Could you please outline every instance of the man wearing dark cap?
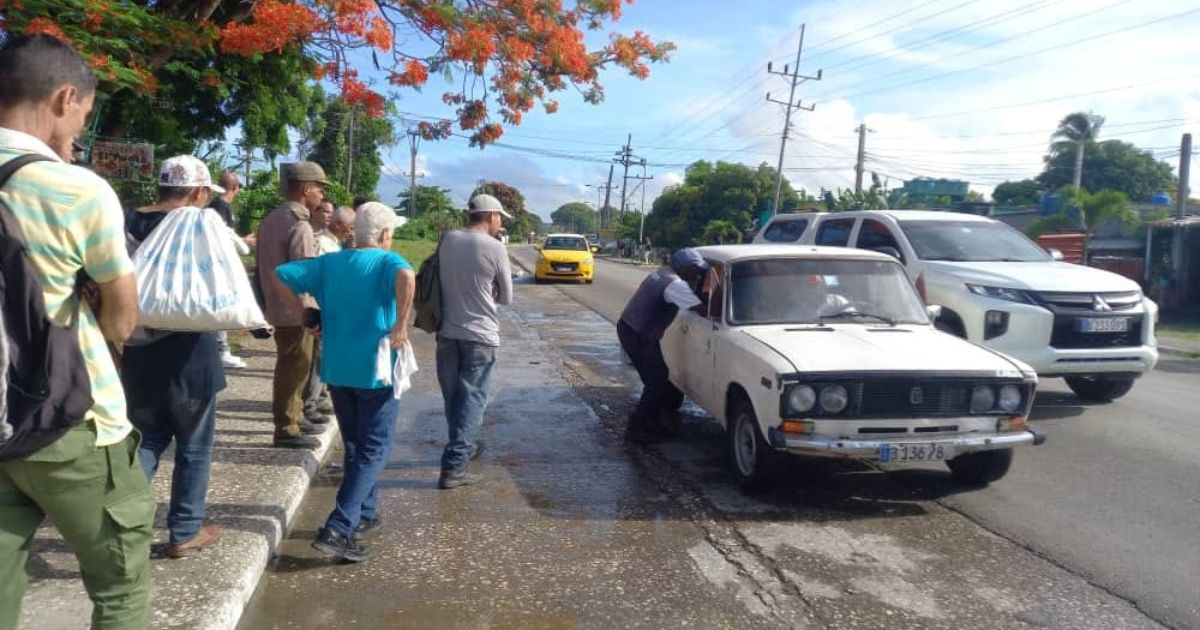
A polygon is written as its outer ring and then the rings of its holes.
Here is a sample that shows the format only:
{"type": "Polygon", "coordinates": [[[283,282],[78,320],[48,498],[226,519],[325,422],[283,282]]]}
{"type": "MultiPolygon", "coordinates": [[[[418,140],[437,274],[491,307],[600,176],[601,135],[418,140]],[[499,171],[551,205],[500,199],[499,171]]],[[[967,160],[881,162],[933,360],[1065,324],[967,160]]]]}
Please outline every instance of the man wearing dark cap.
{"type": "Polygon", "coordinates": [[[629,417],[626,434],[627,441],[638,443],[651,443],[659,441],[668,430],[663,420],[682,405],[683,393],[669,381],[669,372],[660,347],[660,340],[680,309],[691,309],[700,305],[701,301],[689,284],[702,275],[709,265],[695,249],[685,248],[675,252],[671,259],[671,264],[647,276],[626,306],[617,324],[618,337],[623,350],[629,356],[645,387],[637,406],[629,417]]]}
{"type": "Polygon", "coordinates": [[[320,434],[325,428],[303,417],[302,391],[309,375],[313,359],[313,335],[305,326],[305,309],[316,304],[303,301],[283,285],[276,273],[277,267],[292,261],[316,257],[316,243],[310,220],[311,213],[321,202],[328,182],[321,166],[313,162],[302,161],[293,165],[285,185],[287,201],[267,216],[260,225],[257,235],[257,268],[264,298],[266,319],[275,329],[274,337],[277,349],[272,396],[272,411],[275,423],[274,446],[286,448],[315,448],[320,443],[312,435],[320,434]]]}

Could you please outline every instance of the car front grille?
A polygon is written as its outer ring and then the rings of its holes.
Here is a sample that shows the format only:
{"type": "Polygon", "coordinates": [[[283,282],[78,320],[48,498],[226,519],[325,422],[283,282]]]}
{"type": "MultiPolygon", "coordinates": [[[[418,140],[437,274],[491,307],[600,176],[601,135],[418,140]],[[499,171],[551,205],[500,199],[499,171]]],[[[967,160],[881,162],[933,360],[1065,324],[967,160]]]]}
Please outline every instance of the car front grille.
{"type": "Polygon", "coordinates": [[[1053,313],[1054,319],[1050,345],[1057,349],[1094,349],[1136,347],[1141,345],[1141,332],[1144,321],[1140,293],[1134,292],[1108,292],[1094,293],[1072,292],[1031,292],[1030,294],[1037,303],[1053,313]],[[1128,320],[1127,330],[1118,332],[1085,332],[1080,329],[1080,318],[1100,319],[1105,318],[1123,318],[1128,320]]]}
{"type": "Polygon", "coordinates": [[[920,416],[965,415],[969,413],[971,383],[906,380],[875,381],[862,384],[858,416],[920,416]]]}

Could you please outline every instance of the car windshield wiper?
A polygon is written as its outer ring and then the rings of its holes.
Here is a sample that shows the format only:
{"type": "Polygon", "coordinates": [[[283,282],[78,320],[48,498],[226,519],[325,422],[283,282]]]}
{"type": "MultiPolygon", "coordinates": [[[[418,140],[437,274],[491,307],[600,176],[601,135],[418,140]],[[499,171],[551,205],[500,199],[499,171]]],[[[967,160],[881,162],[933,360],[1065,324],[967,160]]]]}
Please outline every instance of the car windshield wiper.
{"type": "Polygon", "coordinates": [[[857,311],[844,311],[833,315],[821,316],[821,320],[836,319],[849,319],[866,318],[878,320],[892,326],[896,326],[896,321],[888,317],[876,314],[857,311]]]}

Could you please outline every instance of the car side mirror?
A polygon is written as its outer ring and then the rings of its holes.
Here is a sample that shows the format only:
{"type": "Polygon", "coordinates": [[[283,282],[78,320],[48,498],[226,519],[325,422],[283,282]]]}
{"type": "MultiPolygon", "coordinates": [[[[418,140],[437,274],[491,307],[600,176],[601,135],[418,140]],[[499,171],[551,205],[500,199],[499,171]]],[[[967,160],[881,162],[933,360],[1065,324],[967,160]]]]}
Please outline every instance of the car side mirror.
{"type": "Polygon", "coordinates": [[[893,257],[898,260],[902,260],[902,256],[900,252],[897,248],[890,246],[878,246],[880,247],[871,248],[871,251],[882,253],[893,257]]]}
{"type": "Polygon", "coordinates": [[[1046,250],[1053,260],[1060,262],[1064,260],[1063,253],[1059,249],[1051,248],[1046,250]]]}
{"type": "Polygon", "coordinates": [[[940,305],[926,305],[925,310],[927,315],[931,321],[938,320],[941,316],[944,308],[940,305]]]}
{"type": "Polygon", "coordinates": [[[600,246],[596,245],[590,245],[590,250],[593,254],[597,254],[601,252],[601,250],[600,246]]]}

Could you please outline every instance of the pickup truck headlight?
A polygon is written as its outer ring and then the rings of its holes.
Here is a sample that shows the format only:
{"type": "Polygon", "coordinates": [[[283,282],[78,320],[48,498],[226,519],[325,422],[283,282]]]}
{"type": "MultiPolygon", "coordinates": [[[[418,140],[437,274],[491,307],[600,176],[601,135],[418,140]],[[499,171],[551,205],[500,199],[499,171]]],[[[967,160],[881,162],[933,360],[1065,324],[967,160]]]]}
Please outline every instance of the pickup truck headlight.
{"type": "Polygon", "coordinates": [[[805,385],[796,385],[789,390],[787,396],[787,408],[791,413],[788,415],[797,415],[807,413],[813,409],[816,403],[817,398],[815,390],[811,386],[805,385]]]}
{"type": "Polygon", "coordinates": [[[829,413],[840,413],[847,407],[849,400],[848,392],[844,386],[840,385],[831,385],[823,388],[820,394],[820,402],[822,410],[829,413]]]}
{"type": "Polygon", "coordinates": [[[998,404],[999,408],[1004,412],[1013,413],[1017,412],[1021,407],[1023,397],[1020,389],[1015,385],[1004,385],[999,389],[998,404]]]}
{"type": "Polygon", "coordinates": [[[971,413],[984,413],[995,409],[996,399],[995,390],[990,386],[981,385],[974,387],[971,394],[970,409],[971,413]]]}
{"type": "Polygon", "coordinates": [[[1034,303],[1026,291],[1018,289],[970,284],[966,284],[967,289],[974,294],[986,297],[1028,304],[1034,303]]]}

